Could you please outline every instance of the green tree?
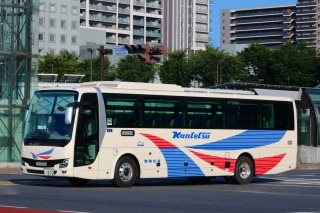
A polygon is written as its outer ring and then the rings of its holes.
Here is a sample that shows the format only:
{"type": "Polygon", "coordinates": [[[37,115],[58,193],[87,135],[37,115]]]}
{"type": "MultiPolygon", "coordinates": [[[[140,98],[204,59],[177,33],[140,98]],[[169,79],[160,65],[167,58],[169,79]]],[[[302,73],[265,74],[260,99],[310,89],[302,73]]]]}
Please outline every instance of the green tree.
{"type": "Polygon", "coordinates": [[[272,52],[272,50],[262,45],[258,44],[253,44],[246,48],[241,52],[238,55],[239,58],[243,63],[245,67],[245,74],[246,78],[245,79],[249,82],[272,83],[274,80],[274,73],[270,73],[271,67],[273,63],[272,52]]]}
{"type": "MultiPolygon", "coordinates": [[[[115,68],[110,66],[110,62],[108,57],[104,57],[104,80],[112,81],[116,79],[117,73],[116,75],[116,70],[115,68]]],[[[84,74],[85,76],[83,80],[84,81],[90,81],[91,77],[91,59],[89,58],[90,59],[85,59],[83,62],[79,63],[79,67],[80,73],[84,74]]],[[[98,57],[96,57],[92,59],[92,81],[99,81],[100,71],[100,58],[98,57]]]]}
{"type": "Polygon", "coordinates": [[[119,61],[117,69],[117,75],[119,79],[123,81],[136,82],[149,82],[153,77],[154,79],[155,71],[152,65],[149,65],[144,63],[135,55],[129,55],[119,61]]]}
{"type": "Polygon", "coordinates": [[[39,73],[51,73],[58,74],[58,79],[62,77],[64,73],[65,74],[79,74],[79,69],[78,65],[79,65],[78,61],[78,57],[73,53],[67,52],[69,51],[65,51],[59,55],[55,55],[47,54],[39,58],[39,73]]]}
{"type": "Polygon", "coordinates": [[[203,87],[209,87],[220,84],[226,83],[232,81],[237,81],[242,79],[243,63],[235,56],[230,55],[227,53],[218,49],[209,47],[205,50],[197,51],[190,55],[188,62],[188,68],[192,77],[201,81],[203,87]]]}
{"type": "Polygon", "coordinates": [[[273,50],[273,64],[271,68],[270,72],[274,73],[274,84],[284,85],[305,86],[314,86],[318,80],[316,76],[318,72],[318,57],[317,52],[314,48],[309,48],[304,44],[293,45],[291,44],[286,44],[277,49],[273,50]]]}
{"type": "Polygon", "coordinates": [[[190,71],[187,66],[187,54],[183,51],[176,51],[174,52],[170,52],[168,55],[168,60],[166,60],[160,68],[160,72],[159,75],[162,83],[173,84],[181,85],[181,86],[185,87],[189,87],[190,83],[190,71]]]}

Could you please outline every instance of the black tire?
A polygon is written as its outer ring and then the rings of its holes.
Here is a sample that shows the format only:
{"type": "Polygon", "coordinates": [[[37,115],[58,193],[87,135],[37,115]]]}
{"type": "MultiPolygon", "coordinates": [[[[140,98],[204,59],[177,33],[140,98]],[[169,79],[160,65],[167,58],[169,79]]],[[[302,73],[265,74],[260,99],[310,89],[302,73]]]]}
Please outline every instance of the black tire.
{"type": "Polygon", "coordinates": [[[72,177],[74,178],[68,178],[68,180],[72,185],[77,186],[86,186],[89,181],[88,179],[84,179],[78,178],[72,177]]]}
{"type": "Polygon", "coordinates": [[[254,171],[253,167],[253,163],[251,159],[245,156],[240,156],[242,157],[239,157],[236,163],[235,172],[233,179],[235,183],[243,185],[243,184],[247,184],[251,182],[253,175],[254,171]]]}
{"type": "Polygon", "coordinates": [[[138,174],[138,168],[136,163],[132,158],[128,156],[123,156],[125,157],[121,157],[118,161],[115,168],[115,173],[113,182],[116,186],[121,187],[131,187],[135,182],[137,178],[138,174]]]}

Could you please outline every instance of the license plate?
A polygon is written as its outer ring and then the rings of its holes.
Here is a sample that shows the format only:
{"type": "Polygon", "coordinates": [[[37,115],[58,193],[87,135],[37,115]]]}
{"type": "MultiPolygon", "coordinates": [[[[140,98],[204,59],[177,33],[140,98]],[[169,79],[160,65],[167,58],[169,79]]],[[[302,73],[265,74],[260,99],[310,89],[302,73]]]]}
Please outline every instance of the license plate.
{"type": "Polygon", "coordinates": [[[54,174],[54,169],[52,168],[45,168],[44,171],[44,175],[49,176],[53,176],[54,174]]]}
{"type": "Polygon", "coordinates": [[[36,162],[36,166],[42,167],[46,167],[47,166],[47,162],[43,162],[40,161],[36,162]]]}

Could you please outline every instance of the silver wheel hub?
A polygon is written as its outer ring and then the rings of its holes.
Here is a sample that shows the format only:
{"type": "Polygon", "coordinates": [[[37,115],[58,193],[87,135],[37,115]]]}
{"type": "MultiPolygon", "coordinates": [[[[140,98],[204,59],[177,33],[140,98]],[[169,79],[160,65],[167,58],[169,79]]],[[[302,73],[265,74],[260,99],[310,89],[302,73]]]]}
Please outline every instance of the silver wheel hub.
{"type": "Polygon", "coordinates": [[[246,162],[242,162],[239,167],[239,174],[242,179],[246,179],[250,176],[251,172],[251,170],[249,164],[246,162]]]}
{"type": "Polygon", "coordinates": [[[125,181],[130,181],[133,175],[133,171],[132,166],[128,163],[124,163],[120,165],[119,170],[119,176],[122,181],[127,182],[125,181]]]}

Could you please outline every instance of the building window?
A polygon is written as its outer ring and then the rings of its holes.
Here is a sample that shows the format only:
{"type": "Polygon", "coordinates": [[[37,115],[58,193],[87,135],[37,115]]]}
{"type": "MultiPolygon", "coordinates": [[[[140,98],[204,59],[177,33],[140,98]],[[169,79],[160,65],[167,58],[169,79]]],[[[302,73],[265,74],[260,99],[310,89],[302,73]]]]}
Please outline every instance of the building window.
{"type": "Polygon", "coordinates": [[[38,39],[40,40],[38,41],[44,41],[44,33],[39,33],[38,39]]]}
{"type": "Polygon", "coordinates": [[[65,44],[66,42],[66,35],[60,35],[60,42],[61,44],[65,44]]]}
{"type": "Polygon", "coordinates": [[[40,26],[44,27],[45,25],[45,18],[40,18],[39,21],[39,26],[40,26]]]}
{"type": "Polygon", "coordinates": [[[49,7],[49,12],[54,13],[56,12],[56,5],[54,4],[50,4],[49,7]]]}
{"type": "Polygon", "coordinates": [[[55,43],[56,38],[55,40],[55,34],[50,34],[49,37],[49,42],[54,43],[55,43]]]}
{"type": "Polygon", "coordinates": [[[44,12],[45,10],[45,3],[40,3],[39,7],[39,11],[44,12]]]}
{"type": "Polygon", "coordinates": [[[72,36],[71,39],[71,44],[77,44],[77,36],[72,36]]]}
{"type": "Polygon", "coordinates": [[[64,29],[68,28],[67,27],[67,21],[65,20],[61,20],[60,23],[60,27],[64,29]]]}
{"type": "Polygon", "coordinates": [[[72,7],[71,14],[74,15],[79,15],[79,11],[77,7],[72,7]]]}
{"type": "Polygon", "coordinates": [[[56,20],[54,19],[49,19],[49,27],[53,28],[56,27],[56,20]]]}
{"type": "Polygon", "coordinates": [[[71,24],[71,29],[76,29],[74,30],[78,29],[78,21],[72,21],[71,24]]]}
{"type": "Polygon", "coordinates": [[[49,49],[49,54],[54,55],[55,54],[55,50],[53,49],[49,49]]]}
{"type": "Polygon", "coordinates": [[[65,5],[61,5],[60,9],[60,13],[63,14],[67,14],[67,6],[65,5]]]}

